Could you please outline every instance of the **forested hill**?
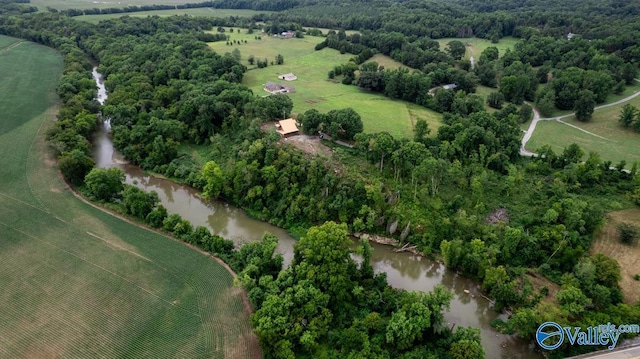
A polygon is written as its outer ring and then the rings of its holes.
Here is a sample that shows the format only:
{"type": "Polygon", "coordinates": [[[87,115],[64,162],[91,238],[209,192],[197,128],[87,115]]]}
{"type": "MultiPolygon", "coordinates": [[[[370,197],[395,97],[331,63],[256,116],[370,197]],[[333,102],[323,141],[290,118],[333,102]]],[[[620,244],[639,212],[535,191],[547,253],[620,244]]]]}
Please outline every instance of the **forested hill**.
{"type": "Polygon", "coordinates": [[[406,35],[427,36],[434,38],[453,37],[468,37],[472,36],[497,39],[504,36],[518,35],[518,31],[530,26],[545,35],[563,36],[570,32],[582,34],[586,38],[601,38],[619,33],[622,28],[638,29],[638,25],[626,19],[640,14],[640,3],[610,0],[606,1],[581,1],[577,0],[561,1],[550,0],[542,1],[483,1],[461,0],[448,1],[434,0],[415,0],[400,2],[376,0],[372,1],[348,1],[332,2],[300,1],[296,7],[272,16],[274,20],[298,22],[306,26],[313,26],[335,28],[397,31],[406,35]]]}

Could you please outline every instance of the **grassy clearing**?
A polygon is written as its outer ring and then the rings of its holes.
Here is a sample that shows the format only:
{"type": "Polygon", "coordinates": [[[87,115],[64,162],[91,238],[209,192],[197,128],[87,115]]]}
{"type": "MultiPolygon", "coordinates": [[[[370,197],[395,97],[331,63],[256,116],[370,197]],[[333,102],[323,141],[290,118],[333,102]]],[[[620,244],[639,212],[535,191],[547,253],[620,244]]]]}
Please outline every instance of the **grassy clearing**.
{"type": "MultiPolygon", "coordinates": [[[[263,89],[263,84],[269,81],[279,82],[278,75],[293,72],[299,79],[290,83],[296,88],[294,93],[288,94],[294,103],[294,113],[302,113],[313,108],[323,112],[341,108],[352,107],[362,116],[365,132],[387,131],[396,137],[411,137],[413,126],[419,117],[425,119],[434,133],[441,123],[439,114],[427,109],[404,101],[392,100],[378,94],[363,91],[358,87],[328,80],[327,73],[335,66],[347,62],[353,55],[340,53],[336,50],[327,48],[316,52],[313,47],[324,39],[320,37],[307,36],[302,39],[280,39],[263,35],[261,40],[254,40],[258,33],[248,34],[243,29],[239,34],[236,28],[233,33],[228,32],[231,40],[239,40],[243,44],[230,46],[223,42],[210,43],[211,48],[220,53],[232,52],[236,48],[240,50],[242,63],[252,68],[245,74],[243,82],[257,94],[267,94],[263,89]],[[284,56],[284,64],[258,69],[248,65],[247,60],[250,55],[260,58],[266,58],[271,62],[278,53],[284,56]]],[[[400,65],[387,57],[378,56],[379,63],[385,63],[386,68],[400,65]]]]}
{"type": "MultiPolygon", "coordinates": [[[[537,124],[536,129],[526,147],[530,150],[534,150],[538,149],[544,145],[549,144],[556,153],[561,153],[565,147],[573,143],[577,144],[584,150],[587,155],[590,152],[597,152],[603,160],[610,160],[615,164],[624,159],[627,163],[627,167],[640,158],[640,135],[627,130],[611,128],[609,132],[610,136],[605,140],[555,121],[542,121],[537,124]]],[[[592,129],[582,126],[590,131],[592,129]]]]}
{"type": "MultiPolygon", "coordinates": [[[[530,150],[539,148],[545,144],[550,144],[555,151],[560,151],[567,145],[575,142],[583,148],[587,153],[592,151],[599,153],[603,160],[611,160],[614,164],[624,160],[629,164],[640,159],[640,134],[620,126],[618,122],[618,118],[624,104],[595,110],[592,120],[586,123],[578,121],[573,117],[563,120],[566,122],[604,138],[599,138],[584,132],[556,122],[542,122],[538,123],[536,130],[527,146],[530,150]]],[[[640,96],[626,102],[640,108],[640,96]]]]}
{"type": "Polygon", "coordinates": [[[156,16],[165,17],[177,15],[184,15],[208,17],[219,17],[221,18],[233,16],[242,17],[249,17],[261,13],[269,13],[263,11],[259,12],[254,10],[232,9],[197,8],[191,9],[161,10],[135,12],[118,14],[83,15],[75,17],[75,19],[96,24],[104,20],[119,18],[123,16],[138,17],[144,18],[151,16],[156,16]]]}
{"type": "Polygon", "coordinates": [[[59,180],[54,162],[47,151],[44,134],[55,119],[57,100],[53,92],[62,70],[62,60],[52,49],[24,42],[0,55],[0,79],[16,75],[17,64],[24,79],[0,90],[0,100],[14,92],[30,100],[29,106],[3,102],[0,108],[3,113],[19,113],[13,108],[21,106],[23,117],[14,118],[12,127],[0,134],[0,211],[0,311],[4,314],[0,326],[0,357],[146,357],[150,358],[201,357],[252,357],[261,355],[248,321],[241,298],[233,287],[231,274],[210,258],[177,242],[130,224],[103,212],[75,198],[59,180]],[[39,107],[41,111],[33,115],[31,107],[39,107]]]}
{"type": "Polygon", "coordinates": [[[450,41],[457,40],[465,43],[467,49],[464,58],[469,59],[472,55],[477,61],[481,53],[488,47],[494,46],[498,48],[500,56],[504,54],[507,48],[513,49],[514,44],[520,40],[512,37],[505,37],[501,39],[498,44],[494,44],[489,40],[477,38],[449,38],[437,39],[441,49],[445,49],[447,45],[450,41]]]}
{"type": "Polygon", "coordinates": [[[633,246],[623,244],[619,242],[618,224],[624,222],[630,223],[640,228],[640,209],[636,208],[609,213],[609,217],[605,225],[596,236],[591,249],[591,253],[602,253],[617,260],[621,267],[622,277],[620,284],[626,303],[631,304],[635,303],[640,297],[640,281],[635,280],[633,277],[640,273],[640,245],[637,244],[633,246]]]}
{"type": "Polygon", "coordinates": [[[129,6],[158,5],[177,5],[198,2],[191,0],[98,0],[100,1],[92,0],[31,0],[30,5],[38,7],[40,11],[46,11],[47,7],[49,7],[60,10],[71,9],[90,9],[97,8],[101,9],[106,8],[123,8],[129,6]]]}

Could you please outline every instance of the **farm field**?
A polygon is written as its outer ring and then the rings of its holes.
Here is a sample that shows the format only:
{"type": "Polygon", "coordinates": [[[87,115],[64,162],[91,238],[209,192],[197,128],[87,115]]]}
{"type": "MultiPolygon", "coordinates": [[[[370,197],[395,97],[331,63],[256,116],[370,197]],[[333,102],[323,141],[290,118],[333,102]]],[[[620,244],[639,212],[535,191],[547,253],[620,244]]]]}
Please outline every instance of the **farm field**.
{"type": "MultiPolygon", "coordinates": [[[[624,104],[620,104],[595,111],[590,122],[581,122],[572,117],[564,119],[564,121],[596,135],[593,135],[554,121],[542,121],[538,123],[531,139],[527,144],[527,149],[534,150],[546,144],[551,145],[554,151],[558,152],[571,143],[577,143],[587,154],[592,151],[599,153],[603,160],[610,160],[615,164],[625,159],[628,169],[634,161],[640,160],[640,134],[628,129],[622,128],[618,122],[618,118],[624,104]]],[[[626,102],[638,108],[640,107],[640,95],[626,102]]],[[[632,87],[627,91],[633,91],[632,87]]]]}
{"type": "Polygon", "coordinates": [[[31,0],[30,5],[38,7],[40,11],[46,11],[47,7],[49,7],[60,10],[70,9],[117,8],[123,8],[129,6],[158,5],[177,5],[198,2],[191,0],[31,0]]]}
{"type": "MultiPolygon", "coordinates": [[[[0,52],[0,109],[3,113],[0,130],[0,231],[0,311],[4,314],[0,326],[0,357],[12,358],[51,357],[78,357],[195,358],[260,357],[261,353],[251,329],[241,296],[233,286],[231,274],[214,260],[182,244],[114,217],[77,199],[60,180],[44,139],[46,131],[55,119],[58,102],[54,91],[62,71],[62,58],[52,49],[27,42],[0,52]]],[[[0,45],[16,40],[0,36],[0,45]]]]}
{"type": "Polygon", "coordinates": [[[237,9],[225,9],[203,8],[194,8],[190,9],[160,10],[133,12],[129,13],[111,14],[85,15],[74,17],[75,19],[96,24],[104,20],[119,18],[123,16],[138,17],[143,17],[156,16],[165,17],[177,15],[184,15],[210,17],[228,17],[232,16],[243,17],[249,17],[261,13],[270,13],[267,11],[260,11],[237,9]]]}
{"type": "MultiPolygon", "coordinates": [[[[440,115],[435,112],[414,104],[403,101],[389,99],[380,94],[371,93],[351,85],[346,85],[327,79],[327,73],[337,65],[347,62],[354,55],[348,54],[340,54],[337,50],[326,48],[320,51],[314,51],[314,46],[324,40],[320,37],[306,36],[301,39],[281,39],[262,35],[262,40],[254,40],[260,33],[248,34],[243,29],[239,35],[236,28],[233,33],[228,32],[231,41],[238,40],[243,44],[228,45],[224,42],[210,43],[210,47],[221,54],[232,51],[236,48],[240,51],[242,63],[250,67],[247,60],[250,55],[270,61],[274,60],[277,54],[283,54],[285,64],[269,66],[261,69],[253,68],[245,73],[243,83],[249,87],[257,94],[267,94],[262,87],[267,81],[284,82],[276,77],[280,74],[293,73],[297,75],[298,80],[286,83],[295,87],[295,92],[289,94],[294,104],[293,112],[300,114],[312,108],[322,112],[349,107],[353,108],[362,116],[365,132],[387,131],[395,137],[412,137],[414,125],[418,118],[426,120],[433,132],[440,126],[440,115]]],[[[384,63],[386,68],[401,65],[386,56],[378,55],[379,63],[384,63]]]]}
{"type": "Polygon", "coordinates": [[[640,281],[635,280],[633,277],[640,273],[640,245],[627,245],[620,243],[617,225],[624,222],[640,227],[640,209],[636,208],[620,211],[608,213],[609,218],[606,223],[596,236],[591,248],[591,253],[602,253],[617,260],[621,267],[621,272],[622,276],[620,284],[626,303],[631,304],[635,303],[640,297],[640,281]]]}
{"type": "Polygon", "coordinates": [[[513,49],[514,44],[520,40],[512,37],[503,37],[497,44],[493,44],[490,40],[478,38],[449,38],[437,39],[440,45],[440,49],[444,50],[450,41],[457,40],[465,43],[467,49],[464,58],[469,59],[472,55],[477,61],[481,53],[488,47],[494,46],[498,48],[500,56],[504,55],[507,48],[513,49]]]}

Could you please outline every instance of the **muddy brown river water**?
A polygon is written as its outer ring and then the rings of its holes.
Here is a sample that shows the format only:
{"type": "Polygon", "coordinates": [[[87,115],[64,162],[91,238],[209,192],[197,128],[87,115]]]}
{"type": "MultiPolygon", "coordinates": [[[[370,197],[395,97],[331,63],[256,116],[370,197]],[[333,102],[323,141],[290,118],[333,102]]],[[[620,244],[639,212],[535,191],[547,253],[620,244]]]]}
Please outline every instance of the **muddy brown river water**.
{"type": "MultiPolygon", "coordinates": [[[[450,325],[475,327],[481,329],[481,338],[486,358],[512,358],[531,359],[544,357],[536,349],[535,345],[508,335],[500,334],[489,325],[491,321],[498,317],[507,318],[491,309],[489,301],[480,296],[480,288],[478,284],[445,268],[441,263],[407,253],[397,253],[390,247],[373,243],[372,264],[376,272],[387,272],[388,283],[394,287],[415,291],[429,291],[440,283],[454,294],[450,309],[445,316],[450,325]]],[[[169,213],[178,213],[194,225],[207,227],[214,233],[239,243],[259,240],[267,231],[280,238],[278,251],[283,254],[287,265],[292,259],[295,240],[282,229],[261,221],[250,218],[244,211],[226,203],[217,201],[206,201],[199,197],[194,189],[168,180],[151,176],[143,172],[139,167],[126,163],[114,149],[109,133],[110,125],[108,121],[103,123],[94,140],[94,158],[97,167],[118,167],[124,170],[127,182],[147,191],[155,190],[169,213]]],[[[100,75],[94,68],[94,77],[98,85],[98,100],[102,103],[106,100],[107,94],[100,79],[100,75]]]]}

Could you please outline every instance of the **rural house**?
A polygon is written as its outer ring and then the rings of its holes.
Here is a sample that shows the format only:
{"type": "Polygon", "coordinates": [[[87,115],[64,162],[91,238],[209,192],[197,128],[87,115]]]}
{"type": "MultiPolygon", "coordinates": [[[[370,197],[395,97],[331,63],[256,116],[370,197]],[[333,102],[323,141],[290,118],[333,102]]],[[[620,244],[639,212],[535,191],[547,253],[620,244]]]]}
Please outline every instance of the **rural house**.
{"type": "Polygon", "coordinates": [[[264,90],[272,94],[285,93],[287,93],[294,92],[295,88],[296,87],[288,85],[272,82],[268,82],[263,86],[264,90]]]}
{"type": "Polygon", "coordinates": [[[277,132],[282,136],[286,138],[291,136],[298,135],[299,133],[299,129],[298,129],[296,124],[296,120],[292,118],[288,118],[290,119],[280,120],[276,126],[277,128],[276,132],[277,132]]]}

